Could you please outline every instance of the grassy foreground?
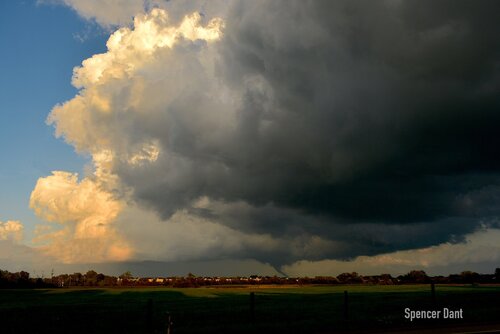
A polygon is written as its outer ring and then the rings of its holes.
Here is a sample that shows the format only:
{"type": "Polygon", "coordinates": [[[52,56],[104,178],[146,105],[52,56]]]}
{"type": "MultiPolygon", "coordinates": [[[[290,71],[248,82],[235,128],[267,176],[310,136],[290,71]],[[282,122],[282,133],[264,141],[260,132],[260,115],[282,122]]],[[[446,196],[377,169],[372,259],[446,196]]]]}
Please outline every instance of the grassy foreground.
{"type": "Polygon", "coordinates": [[[391,329],[436,328],[443,326],[500,322],[500,286],[436,286],[435,302],[432,297],[429,285],[406,285],[402,286],[328,286],[282,287],[170,288],[106,288],[102,289],[84,288],[29,290],[0,290],[0,322],[4,333],[166,333],[168,312],[173,322],[172,333],[246,333],[254,332],[295,333],[329,333],[351,331],[382,331],[391,329]],[[441,309],[445,307],[452,309],[463,308],[464,319],[419,320],[411,322],[403,317],[405,307],[417,310],[441,309]],[[345,319],[344,290],[348,290],[348,320],[345,319]],[[250,291],[255,293],[254,312],[251,312],[250,291]]]}

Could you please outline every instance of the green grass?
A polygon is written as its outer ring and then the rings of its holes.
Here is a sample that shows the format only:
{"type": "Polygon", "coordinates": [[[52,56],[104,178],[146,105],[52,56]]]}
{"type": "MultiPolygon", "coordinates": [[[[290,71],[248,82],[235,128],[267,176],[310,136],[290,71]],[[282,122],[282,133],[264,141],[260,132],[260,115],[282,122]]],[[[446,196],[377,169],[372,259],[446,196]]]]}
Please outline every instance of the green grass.
{"type": "Polygon", "coordinates": [[[265,332],[288,333],[332,332],[350,329],[377,329],[402,328],[418,326],[425,327],[445,326],[453,324],[495,322],[500,311],[500,286],[436,286],[436,304],[431,301],[430,285],[386,286],[364,286],[353,286],[264,287],[192,288],[106,288],[102,289],[82,288],[30,290],[0,290],[0,322],[4,333],[116,333],[166,333],[166,312],[171,314],[175,333],[243,333],[265,332]],[[411,324],[404,317],[404,307],[418,309],[463,308],[465,320],[420,321],[411,324]],[[344,320],[344,289],[349,292],[349,321],[344,320]],[[249,292],[255,292],[255,320],[251,318],[249,292]]]}

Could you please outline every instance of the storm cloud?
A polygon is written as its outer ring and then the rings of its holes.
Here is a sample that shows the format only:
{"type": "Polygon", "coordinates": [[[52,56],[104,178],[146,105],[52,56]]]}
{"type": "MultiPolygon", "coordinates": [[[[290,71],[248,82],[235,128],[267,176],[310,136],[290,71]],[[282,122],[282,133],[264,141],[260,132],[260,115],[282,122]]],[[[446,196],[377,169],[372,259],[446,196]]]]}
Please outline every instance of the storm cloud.
{"type": "Polygon", "coordinates": [[[260,252],[257,246],[239,248],[236,257],[251,257],[275,263],[304,259],[345,258],[463,241],[465,235],[483,227],[498,227],[500,191],[500,94],[500,26],[497,15],[500,5],[497,1],[230,1],[218,17],[193,13],[181,20],[171,20],[167,11],[158,8],[135,18],[134,27],[118,29],[109,39],[107,52],[84,61],[74,72],[73,83],[80,91],[76,98],[55,107],[48,120],[77,151],[91,154],[96,168],[94,178],[114,180],[99,183],[116,195],[155,211],[167,223],[180,212],[249,234],[273,239],[277,245],[260,252]]]}

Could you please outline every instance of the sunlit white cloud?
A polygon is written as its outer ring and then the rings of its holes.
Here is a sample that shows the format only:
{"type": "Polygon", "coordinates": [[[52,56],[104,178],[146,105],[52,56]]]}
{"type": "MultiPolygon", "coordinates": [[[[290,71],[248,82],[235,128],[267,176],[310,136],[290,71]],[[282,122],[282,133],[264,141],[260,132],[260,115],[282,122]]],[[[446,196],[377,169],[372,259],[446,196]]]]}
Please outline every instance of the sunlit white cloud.
{"type": "Polygon", "coordinates": [[[22,240],[23,238],[23,233],[24,227],[20,221],[8,220],[10,221],[1,222],[0,220],[0,240],[10,240],[18,242],[22,240]]]}
{"type": "Polygon", "coordinates": [[[97,182],[89,178],[78,181],[78,175],[59,171],[50,176],[39,179],[31,195],[30,206],[38,217],[46,221],[60,224],[63,228],[55,226],[55,230],[48,228],[38,227],[35,241],[46,244],[40,248],[45,253],[54,257],[63,262],[95,262],[125,260],[130,258],[132,251],[125,240],[118,234],[114,226],[114,222],[117,216],[122,209],[122,204],[109,193],[102,189],[97,182]]]}
{"type": "MultiPolygon", "coordinates": [[[[136,118],[144,118],[144,122],[154,114],[160,112],[159,108],[168,104],[186,88],[192,78],[182,76],[188,75],[186,66],[199,66],[203,58],[188,59],[182,60],[172,48],[175,44],[182,44],[186,40],[198,43],[200,41],[210,42],[220,38],[223,24],[221,20],[216,18],[209,21],[204,27],[201,23],[201,16],[197,12],[187,16],[176,26],[171,26],[167,12],[159,9],[153,9],[149,14],[139,15],[134,19],[134,29],[122,28],[111,35],[107,43],[108,51],[83,61],[82,66],[74,68],[73,85],[81,90],[75,98],[55,107],[48,118],[48,123],[56,125],[56,136],[62,136],[78,150],[97,154],[106,149],[111,150],[126,160],[141,151],[148,150],[159,151],[149,142],[140,143],[125,141],[128,137],[123,135],[122,131],[128,131],[127,127],[134,126],[129,122],[136,118]],[[120,115],[124,117],[133,116],[130,120],[123,119],[119,127],[111,132],[107,125],[120,115]],[[161,94],[160,89],[165,89],[166,93],[161,94]]],[[[203,51],[192,50],[195,56],[203,51]]],[[[198,48],[204,48],[201,44],[198,48]]]]}
{"type": "MultiPolygon", "coordinates": [[[[146,168],[161,156],[161,144],[154,138],[136,140],[123,134],[127,127],[135,125],[124,118],[121,126],[110,132],[109,122],[121,113],[134,113],[136,117],[143,117],[174,97],[170,94],[158,94],[157,88],[148,94],[149,88],[158,84],[157,80],[177,74],[187,64],[172,50],[176,44],[183,46],[187,40],[194,45],[200,41],[209,42],[219,39],[223,25],[220,19],[212,19],[202,25],[202,17],[197,13],[192,13],[173,26],[166,11],[154,8],[149,14],[137,14],[134,19],[134,28],[121,28],[111,35],[107,43],[108,51],[85,60],[74,72],[73,83],[81,91],[75,98],[54,108],[48,119],[49,123],[56,125],[56,136],[62,136],[80,152],[91,153],[94,169],[91,176],[78,181],[78,175],[65,172],[54,172],[52,176],[39,179],[31,197],[30,205],[37,215],[45,221],[63,224],[64,228],[54,231],[43,231],[39,228],[36,241],[46,243],[45,251],[65,262],[124,260],[130,258],[133,251],[117,232],[114,226],[118,215],[127,204],[128,189],[122,187],[114,172],[115,165],[120,163],[128,165],[133,169],[146,168]],[[157,73],[159,63],[166,60],[166,71],[157,73]],[[113,192],[120,191],[121,200],[114,198],[113,192]]],[[[174,246],[166,257],[170,258],[179,253],[174,246]]],[[[169,245],[175,245],[175,233],[179,228],[173,228],[174,234],[163,231],[174,237],[169,245]]],[[[177,94],[181,93],[182,86],[176,84],[177,94]]]]}

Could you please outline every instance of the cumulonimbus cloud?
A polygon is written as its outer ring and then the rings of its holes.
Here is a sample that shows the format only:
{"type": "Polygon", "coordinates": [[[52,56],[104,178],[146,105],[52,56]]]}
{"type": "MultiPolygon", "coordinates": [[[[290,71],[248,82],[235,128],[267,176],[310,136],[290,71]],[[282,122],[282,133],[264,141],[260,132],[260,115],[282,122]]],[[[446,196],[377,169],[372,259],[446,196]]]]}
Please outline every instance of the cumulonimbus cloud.
{"type": "Polygon", "coordinates": [[[379,2],[349,1],[233,1],[220,19],[195,13],[174,20],[162,7],[135,16],[133,26],[120,28],[109,37],[106,52],[89,58],[74,70],[73,84],[80,92],[72,99],[54,107],[47,121],[79,152],[90,153],[96,168],[94,177],[106,191],[159,214],[166,221],[185,211],[198,222],[208,221],[238,231],[275,240],[296,240],[288,255],[282,247],[270,246],[274,253],[258,254],[255,246],[248,246],[246,256],[274,257],[276,262],[303,258],[339,257],[346,258],[458,241],[481,226],[497,227],[498,207],[494,204],[500,195],[500,137],[498,133],[500,100],[495,89],[500,79],[498,34],[500,28],[495,14],[496,2],[441,1],[438,5],[429,1],[379,2]]]}

